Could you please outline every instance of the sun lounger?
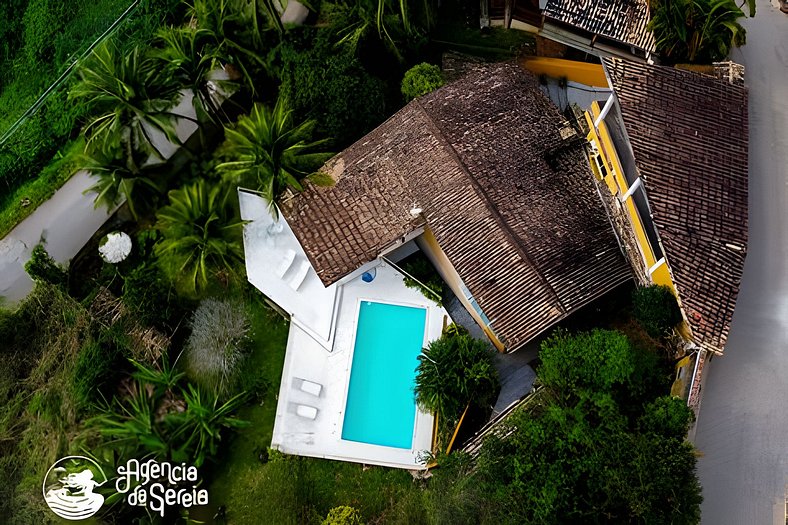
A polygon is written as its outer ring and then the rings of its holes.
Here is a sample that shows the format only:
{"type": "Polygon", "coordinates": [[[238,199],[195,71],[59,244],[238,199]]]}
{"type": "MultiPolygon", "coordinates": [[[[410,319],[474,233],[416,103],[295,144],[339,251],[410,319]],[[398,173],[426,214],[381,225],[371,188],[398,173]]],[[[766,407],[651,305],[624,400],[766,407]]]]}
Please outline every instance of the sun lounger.
{"type": "Polygon", "coordinates": [[[313,420],[316,418],[318,412],[317,408],[311,406],[298,404],[296,410],[296,414],[300,417],[313,420]]]}
{"type": "Polygon", "coordinates": [[[288,249],[280,263],[277,267],[276,271],[276,275],[281,278],[285,275],[292,265],[296,255],[295,251],[291,249],[288,249]]]}
{"type": "Polygon", "coordinates": [[[292,279],[291,279],[289,283],[292,288],[297,291],[301,286],[305,279],[310,268],[310,263],[306,260],[302,260],[292,279]]]}
{"type": "Polygon", "coordinates": [[[318,397],[322,390],[322,385],[318,383],[312,381],[301,379],[299,389],[304,392],[318,397]]]}

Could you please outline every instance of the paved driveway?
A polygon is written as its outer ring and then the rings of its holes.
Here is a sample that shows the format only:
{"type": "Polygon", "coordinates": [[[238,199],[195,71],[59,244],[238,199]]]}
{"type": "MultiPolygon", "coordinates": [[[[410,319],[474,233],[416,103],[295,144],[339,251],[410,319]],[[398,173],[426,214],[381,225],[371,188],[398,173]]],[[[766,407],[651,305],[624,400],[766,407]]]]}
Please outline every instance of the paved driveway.
{"type": "Polygon", "coordinates": [[[702,455],[697,468],[704,490],[702,523],[712,525],[785,524],[785,501],[788,478],[788,15],[782,14],[767,0],[758,0],[756,18],[745,20],[748,44],[732,57],[746,66],[746,77],[750,92],[750,239],[742,286],[725,355],[712,361],[706,370],[695,442],[702,455]]]}

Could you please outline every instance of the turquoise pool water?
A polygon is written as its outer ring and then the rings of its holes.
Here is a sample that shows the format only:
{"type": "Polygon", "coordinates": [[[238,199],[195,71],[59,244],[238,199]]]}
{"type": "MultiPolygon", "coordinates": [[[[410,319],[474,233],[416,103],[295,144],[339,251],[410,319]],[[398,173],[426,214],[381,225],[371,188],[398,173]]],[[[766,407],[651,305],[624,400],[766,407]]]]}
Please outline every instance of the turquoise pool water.
{"type": "Polygon", "coordinates": [[[342,435],[342,439],[398,448],[411,449],[412,445],[416,408],[414,392],[415,370],[418,364],[417,357],[422,349],[426,324],[426,309],[373,302],[363,301],[360,307],[342,435]]]}

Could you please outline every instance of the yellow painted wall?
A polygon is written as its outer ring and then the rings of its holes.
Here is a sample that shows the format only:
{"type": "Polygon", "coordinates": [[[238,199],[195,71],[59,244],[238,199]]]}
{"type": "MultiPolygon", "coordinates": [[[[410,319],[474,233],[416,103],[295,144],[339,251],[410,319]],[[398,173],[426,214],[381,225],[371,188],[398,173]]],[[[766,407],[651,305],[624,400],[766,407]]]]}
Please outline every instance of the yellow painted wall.
{"type": "MultiPolygon", "coordinates": [[[[604,122],[600,122],[599,126],[595,129],[593,122],[601,112],[601,106],[594,101],[585,116],[590,129],[587,139],[596,146],[600,157],[608,172],[604,179],[609,189],[614,196],[626,194],[630,186],[627,181],[610,134],[604,122]]],[[[623,204],[626,210],[633,228],[646,270],[654,266],[657,261],[648,239],[639,214],[633,199],[629,198],[623,204]]],[[[652,283],[668,286],[680,302],[680,297],[672,280],[668,263],[666,262],[657,268],[651,275],[652,283]]],[[[686,337],[691,333],[688,327],[684,321],[679,328],[679,332],[686,337]]],[[[599,169],[594,167],[595,173],[599,173],[599,169]]],[[[591,164],[596,164],[592,159],[591,164]]],[[[597,178],[602,178],[600,173],[597,178]]]]}
{"type": "Polygon", "coordinates": [[[536,75],[544,75],[554,78],[560,78],[565,77],[569,80],[590,86],[605,88],[609,87],[602,65],[555,58],[541,57],[527,57],[522,60],[522,66],[536,75]]]}
{"type": "Polygon", "coordinates": [[[431,230],[427,227],[422,235],[416,239],[416,243],[435,267],[438,272],[458,299],[477,323],[484,331],[499,351],[504,351],[505,347],[499,340],[495,334],[483,321],[470,302],[466,299],[461,286],[462,280],[441,248],[437,240],[431,230]]]}

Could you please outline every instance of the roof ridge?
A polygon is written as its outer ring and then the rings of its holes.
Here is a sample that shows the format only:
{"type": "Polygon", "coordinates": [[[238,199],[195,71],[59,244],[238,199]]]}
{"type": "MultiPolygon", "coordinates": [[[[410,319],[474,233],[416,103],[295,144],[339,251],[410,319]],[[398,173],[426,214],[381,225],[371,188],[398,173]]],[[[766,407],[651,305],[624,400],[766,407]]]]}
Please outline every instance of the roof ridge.
{"type": "Polygon", "coordinates": [[[553,298],[563,314],[568,312],[555,289],[547,280],[518,240],[512,229],[501,215],[498,209],[476,179],[471,174],[467,167],[431,115],[417,97],[413,102],[424,115],[435,136],[456,163],[465,177],[469,180],[474,190],[481,199],[510,242],[525,262],[531,269],[553,298]]]}

